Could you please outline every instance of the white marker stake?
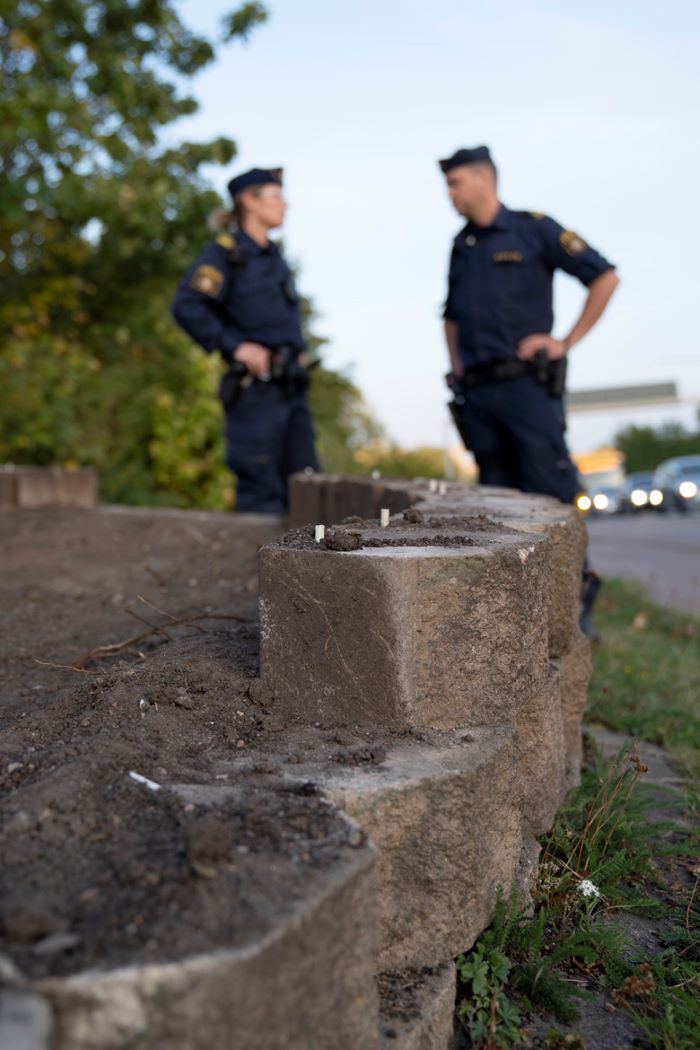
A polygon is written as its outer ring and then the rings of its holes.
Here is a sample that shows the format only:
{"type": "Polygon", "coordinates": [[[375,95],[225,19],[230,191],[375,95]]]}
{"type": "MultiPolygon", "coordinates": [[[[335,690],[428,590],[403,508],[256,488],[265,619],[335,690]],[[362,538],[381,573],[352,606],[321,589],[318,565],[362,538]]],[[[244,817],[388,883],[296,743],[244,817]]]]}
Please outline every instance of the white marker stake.
{"type": "Polygon", "coordinates": [[[322,524],[315,526],[315,542],[320,543],[325,537],[325,526],[322,524]]]}
{"type": "Polygon", "coordinates": [[[155,792],[161,789],[161,785],[138,773],[131,770],[128,775],[133,781],[146,787],[150,790],[155,792]]]}
{"type": "Polygon", "coordinates": [[[438,482],[434,479],[429,479],[429,491],[432,493],[436,493],[438,490],[438,482]]]}
{"type": "Polygon", "coordinates": [[[438,495],[445,495],[447,492],[447,483],[443,481],[438,484],[438,495]]]}
{"type": "Polygon", "coordinates": [[[386,527],[389,525],[390,513],[389,509],[383,507],[380,511],[380,523],[381,527],[386,527]]]}
{"type": "Polygon", "coordinates": [[[381,475],[380,471],[378,469],[374,469],[371,473],[372,480],[376,480],[380,479],[381,475]]]}

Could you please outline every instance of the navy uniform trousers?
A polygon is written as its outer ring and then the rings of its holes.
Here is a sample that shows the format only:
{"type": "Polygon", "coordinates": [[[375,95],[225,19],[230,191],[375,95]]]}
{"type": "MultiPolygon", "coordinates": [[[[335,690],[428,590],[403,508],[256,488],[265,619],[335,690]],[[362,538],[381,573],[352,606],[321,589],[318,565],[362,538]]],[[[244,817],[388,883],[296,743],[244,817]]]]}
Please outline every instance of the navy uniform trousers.
{"type": "Polygon", "coordinates": [[[287,480],[290,475],[306,468],[319,469],[314,444],[314,428],[305,393],[290,393],[281,382],[264,382],[257,380],[241,391],[234,407],[226,412],[227,464],[237,477],[237,510],[241,512],[282,513],[287,505],[287,480]]]}
{"type": "Polygon", "coordinates": [[[466,392],[461,414],[468,447],[476,458],[481,484],[515,488],[527,492],[553,496],[566,503],[573,502],[580,488],[576,469],[570,458],[564,435],[565,425],[563,404],[561,398],[553,398],[528,375],[518,378],[484,383],[466,392]]]}

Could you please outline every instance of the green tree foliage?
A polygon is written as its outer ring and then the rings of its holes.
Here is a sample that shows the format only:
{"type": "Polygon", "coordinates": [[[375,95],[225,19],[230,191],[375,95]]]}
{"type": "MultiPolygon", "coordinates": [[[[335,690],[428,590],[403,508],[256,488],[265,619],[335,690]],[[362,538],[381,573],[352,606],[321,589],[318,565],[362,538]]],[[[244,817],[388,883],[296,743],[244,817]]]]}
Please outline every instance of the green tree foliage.
{"type": "Polygon", "coordinates": [[[658,464],[664,460],[673,457],[692,454],[700,454],[700,431],[691,432],[678,423],[670,423],[658,428],[630,426],[620,431],[615,438],[615,447],[625,455],[625,466],[628,473],[655,469],[658,464]]]}
{"type": "MultiPolygon", "coordinates": [[[[209,237],[205,217],[221,202],[202,176],[203,165],[230,163],[236,145],[225,137],[206,143],[163,144],[161,131],[197,109],[197,102],[178,87],[214,59],[214,44],[184,27],[171,0],[0,0],[0,55],[4,75],[0,92],[0,425],[0,461],[43,464],[71,462],[94,465],[100,470],[104,499],[223,507],[233,504],[233,482],[224,464],[221,412],[215,394],[221,366],[192,345],[170,318],[170,303],[176,282],[209,237]]],[[[367,423],[357,390],[345,377],[322,372],[315,397],[321,418],[321,439],[328,431],[329,467],[339,465],[344,445],[363,433],[367,423]]],[[[246,3],[224,19],[223,40],[244,39],[267,15],[261,3],[246,3]]]]}

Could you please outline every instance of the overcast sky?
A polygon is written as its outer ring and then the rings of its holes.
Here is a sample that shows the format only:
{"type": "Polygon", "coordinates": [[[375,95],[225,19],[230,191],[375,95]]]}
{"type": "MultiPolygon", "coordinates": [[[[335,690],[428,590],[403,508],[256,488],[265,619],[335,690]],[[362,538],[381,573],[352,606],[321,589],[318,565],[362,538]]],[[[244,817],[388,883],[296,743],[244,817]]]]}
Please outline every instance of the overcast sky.
{"type": "MultiPolygon", "coordinates": [[[[683,397],[700,399],[699,335],[700,225],[698,218],[700,5],[682,0],[588,0],[584,3],[447,0],[347,0],[269,0],[270,20],[247,43],[224,47],[217,62],[189,86],[202,106],[198,114],[175,125],[176,135],[198,140],[224,134],[236,139],[240,151],[230,170],[212,169],[211,180],[222,191],[230,174],[256,166],[284,165],[290,208],[284,234],[288,256],[301,266],[300,288],[316,301],[317,331],[331,340],[324,358],[331,367],[347,367],[390,434],[404,445],[453,443],[442,377],[447,365],[440,320],[450,243],[460,224],[447,199],[436,159],[463,145],[488,144],[499,167],[502,200],[511,207],[544,211],[578,232],[618,266],[623,283],[602,323],[571,355],[572,389],[676,379],[683,397]]],[[[180,0],[178,7],[187,25],[211,35],[238,0],[180,0]]],[[[586,292],[575,280],[563,274],[556,277],[556,335],[564,334],[577,314],[586,292]]],[[[605,430],[574,417],[571,443],[580,449],[600,442],[605,430]]]]}

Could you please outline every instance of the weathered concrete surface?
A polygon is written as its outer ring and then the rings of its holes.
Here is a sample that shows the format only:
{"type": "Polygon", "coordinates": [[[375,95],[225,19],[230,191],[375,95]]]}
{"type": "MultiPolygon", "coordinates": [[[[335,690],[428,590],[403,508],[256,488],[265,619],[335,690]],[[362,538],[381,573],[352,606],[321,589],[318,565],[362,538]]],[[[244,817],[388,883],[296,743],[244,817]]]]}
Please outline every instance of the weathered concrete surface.
{"type": "Polygon", "coordinates": [[[431,735],[427,740],[408,739],[389,750],[381,766],[347,768],[308,764],[294,766],[294,778],[311,778],[328,797],[362,826],[378,850],[380,933],[379,967],[384,970],[430,965],[452,957],[469,947],[491,919],[499,885],[508,890],[518,874],[523,842],[520,803],[520,775],[517,766],[514,733],[507,728],[484,728],[431,735]]]}
{"type": "Polygon", "coordinates": [[[450,961],[438,967],[425,968],[420,971],[394,971],[379,975],[380,1001],[381,1050],[445,1050],[449,1045],[453,1028],[455,1003],[456,975],[454,963],[450,961]]]}
{"type": "Polygon", "coordinates": [[[96,505],[98,494],[98,476],[96,471],[90,468],[70,469],[55,467],[25,467],[3,466],[0,470],[0,507],[9,508],[15,506],[27,509],[55,506],[60,507],[79,507],[88,508],[96,505]]]}
{"type": "Polygon", "coordinates": [[[561,705],[566,761],[565,777],[567,790],[579,784],[583,753],[582,734],[582,722],[592,670],[591,647],[588,639],[578,627],[574,633],[569,652],[551,663],[557,677],[557,685],[561,705]]]}
{"type": "Polygon", "coordinates": [[[374,850],[367,844],[357,849],[352,859],[334,867],[322,893],[314,893],[287,921],[277,924],[264,939],[244,949],[214,952],[177,963],[151,964],[38,981],[36,988],[53,1007],[55,1028],[50,1050],[219,1050],[352,1050],[378,1047],[378,1002],[374,979],[376,952],[374,850]]]}
{"type": "Polygon", "coordinates": [[[393,512],[415,505],[426,520],[431,516],[448,521],[452,518],[458,528],[463,524],[465,516],[484,516],[494,523],[522,532],[548,535],[552,546],[548,593],[548,614],[550,654],[553,658],[566,653],[577,624],[582,566],[588,540],[586,528],[582,518],[575,509],[549,497],[490,486],[472,486],[461,483],[447,484],[445,494],[430,493],[428,482],[419,479],[386,481],[318,475],[297,475],[290,482],[290,518],[293,525],[336,523],[351,515],[378,519],[380,507],[388,507],[393,512]]]}
{"type": "Polygon", "coordinates": [[[417,726],[444,728],[511,721],[528,696],[541,690],[547,671],[547,636],[545,582],[548,543],[545,537],[498,532],[476,538],[465,534],[465,546],[406,546],[370,547],[355,551],[297,550],[274,544],[262,549],[260,559],[261,677],[274,695],[279,712],[286,721],[334,723],[369,721],[398,728],[417,726]]]}
{"type": "Polygon", "coordinates": [[[524,826],[533,835],[541,834],[550,828],[556,813],[566,794],[566,753],[562,707],[557,674],[553,671],[539,691],[532,693],[517,715],[518,769],[521,782],[521,799],[524,826]]]}

